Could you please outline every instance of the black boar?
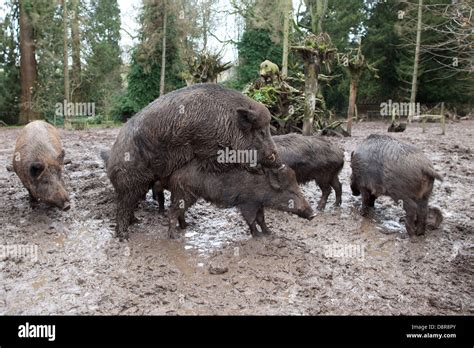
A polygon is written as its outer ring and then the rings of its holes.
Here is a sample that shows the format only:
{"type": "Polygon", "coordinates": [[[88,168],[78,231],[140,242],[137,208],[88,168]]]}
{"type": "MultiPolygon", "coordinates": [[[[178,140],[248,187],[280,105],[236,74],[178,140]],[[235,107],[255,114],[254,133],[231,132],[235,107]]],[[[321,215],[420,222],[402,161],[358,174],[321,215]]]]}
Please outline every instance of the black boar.
{"type": "Polygon", "coordinates": [[[298,185],[294,171],[287,166],[283,165],[279,168],[264,169],[264,175],[254,174],[238,168],[221,174],[208,172],[200,168],[199,164],[192,162],[174,173],[170,178],[168,184],[172,194],[172,204],[169,213],[169,230],[170,238],[177,238],[176,223],[178,222],[181,228],[186,228],[184,216],[185,211],[196,202],[199,197],[224,208],[237,207],[246,221],[253,236],[261,235],[256,226],[259,225],[263,234],[271,233],[264,221],[264,206],[293,213],[310,220],[315,216],[310,206],[303,196],[298,185]]]}
{"type": "Polygon", "coordinates": [[[422,151],[412,145],[406,144],[385,135],[377,135],[373,134],[366,138],[351,155],[351,165],[352,169],[351,184],[352,194],[356,196],[362,194],[362,214],[366,215],[378,196],[383,195],[390,196],[395,202],[402,200],[406,216],[405,226],[409,235],[421,235],[425,232],[428,209],[428,201],[432,191],[434,180],[443,180],[433,168],[432,164],[422,151]]]}
{"type": "Polygon", "coordinates": [[[244,169],[249,164],[222,163],[217,160],[219,150],[226,149],[256,151],[258,163],[270,167],[278,167],[280,163],[269,129],[270,113],[263,105],[234,90],[230,90],[216,84],[198,84],[193,86],[174,91],[159,98],[140,111],[123,126],[111,150],[107,163],[107,172],[117,194],[117,220],[116,233],[120,239],[127,238],[127,227],[134,219],[133,210],[151,185],[158,180],[168,177],[175,171],[194,159],[198,159],[199,166],[211,172],[224,172],[237,167],[244,169]]]}
{"type": "Polygon", "coordinates": [[[336,197],[335,206],[341,205],[342,187],[338,177],[344,163],[344,151],[329,141],[318,136],[305,136],[297,134],[288,134],[273,137],[281,161],[291,167],[295,172],[298,183],[305,183],[314,180],[323,192],[318,204],[318,210],[324,210],[328,197],[331,192],[331,187],[334,189],[336,197]]]}
{"type": "Polygon", "coordinates": [[[13,169],[19,177],[21,181],[28,191],[31,203],[38,201],[38,200],[65,210],[69,209],[69,197],[64,187],[64,183],[62,177],[63,166],[65,152],[62,148],[58,132],[55,127],[43,121],[34,121],[25,126],[21,131],[17,139],[13,159],[13,169]]]}

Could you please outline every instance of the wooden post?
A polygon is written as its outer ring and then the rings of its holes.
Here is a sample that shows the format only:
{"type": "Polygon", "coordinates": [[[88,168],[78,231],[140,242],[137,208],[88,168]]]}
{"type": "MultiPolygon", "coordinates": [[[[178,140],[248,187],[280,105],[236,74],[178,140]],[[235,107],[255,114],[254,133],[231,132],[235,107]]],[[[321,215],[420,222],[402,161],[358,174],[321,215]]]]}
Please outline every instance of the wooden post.
{"type": "Polygon", "coordinates": [[[441,121],[442,135],[445,135],[445,124],[444,107],[444,102],[442,102],[441,105],[441,121]]]}

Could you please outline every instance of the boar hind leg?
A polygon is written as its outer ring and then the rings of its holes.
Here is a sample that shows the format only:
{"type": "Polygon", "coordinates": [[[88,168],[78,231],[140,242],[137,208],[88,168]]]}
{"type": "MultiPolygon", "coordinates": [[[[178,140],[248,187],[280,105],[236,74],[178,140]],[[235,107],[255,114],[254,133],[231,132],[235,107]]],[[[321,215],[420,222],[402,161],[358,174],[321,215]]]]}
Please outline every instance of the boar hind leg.
{"type": "Polygon", "coordinates": [[[329,184],[323,183],[325,184],[319,183],[318,184],[318,185],[322,191],[322,195],[319,202],[318,203],[317,209],[320,210],[324,210],[325,207],[329,196],[331,192],[331,187],[329,184]]]}
{"type": "Polygon", "coordinates": [[[178,217],[178,223],[180,228],[182,229],[186,229],[188,225],[186,221],[185,220],[185,213],[183,209],[178,217]]]}
{"type": "Polygon", "coordinates": [[[417,207],[418,209],[416,202],[410,199],[408,199],[403,201],[403,207],[405,211],[406,215],[405,223],[407,232],[410,236],[415,234],[415,230],[417,217],[417,207]]]}
{"type": "Polygon", "coordinates": [[[422,200],[418,202],[417,206],[416,225],[416,235],[422,235],[425,233],[427,217],[428,213],[428,199],[422,199],[422,200]]]}
{"type": "Polygon", "coordinates": [[[271,232],[267,226],[265,222],[264,213],[264,208],[262,207],[261,206],[257,212],[257,213],[256,217],[257,223],[260,227],[263,234],[267,234],[265,235],[271,234],[271,232]]]}
{"type": "Polygon", "coordinates": [[[164,213],[165,210],[164,205],[165,199],[163,186],[161,185],[160,181],[156,181],[152,187],[153,199],[158,202],[159,208],[159,213],[164,213]]]}
{"type": "Polygon", "coordinates": [[[331,183],[331,185],[335,192],[336,200],[334,206],[340,206],[342,201],[342,186],[337,176],[335,176],[331,183]]]}
{"type": "Polygon", "coordinates": [[[162,191],[158,192],[156,196],[157,196],[157,200],[159,205],[159,211],[160,213],[164,213],[165,211],[164,205],[165,199],[164,193],[165,192],[162,191]]]}

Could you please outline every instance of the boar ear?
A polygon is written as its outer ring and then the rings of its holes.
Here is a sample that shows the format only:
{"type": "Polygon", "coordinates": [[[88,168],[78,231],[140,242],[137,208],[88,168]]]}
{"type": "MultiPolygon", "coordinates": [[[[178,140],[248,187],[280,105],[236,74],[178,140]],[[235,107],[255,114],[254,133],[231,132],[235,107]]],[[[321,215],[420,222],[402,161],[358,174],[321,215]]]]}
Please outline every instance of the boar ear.
{"type": "Polygon", "coordinates": [[[45,167],[43,163],[39,162],[34,162],[30,165],[29,169],[30,175],[34,178],[36,178],[44,171],[45,167]]]}
{"type": "Polygon", "coordinates": [[[63,163],[64,161],[65,156],[65,152],[63,148],[57,158],[57,159],[59,163],[63,163]]]}
{"type": "Polygon", "coordinates": [[[272,170],[268,170],[268,177],[269,183],[272,188],[276,190],[280,190],[281,188],[278,172],[277,173],[275,169],[270,169],[272,170]]]}
{"type": "Polygon", "coordinates": [[[237,108],[238,121],[238,125],[240,129],[245,130],[249,130],[254,125],[257,123],[258,116],[255,111],[251,110],[247,108],[237,108]]]}
{"type": "Polygon", "coordinates": [[[260,175],[264,175],[265,173],[265,171],[261,164],[260,163],[253,167],[251,166],[250,165],[247,169],[248,172],[253,174],[260,175]]]}

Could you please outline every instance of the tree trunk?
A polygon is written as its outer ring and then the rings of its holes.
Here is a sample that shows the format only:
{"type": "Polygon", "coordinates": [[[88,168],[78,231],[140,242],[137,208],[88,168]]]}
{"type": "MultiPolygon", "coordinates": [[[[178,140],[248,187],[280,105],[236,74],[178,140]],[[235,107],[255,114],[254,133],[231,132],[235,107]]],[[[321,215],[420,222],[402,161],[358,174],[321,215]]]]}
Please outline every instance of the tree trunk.
{"type": "MultiPolygon", "coordinates": [[[[70,99],[69,82],[69,78],[68,55],[68,25],[67,0],[62,0],[63,14],[62,12],[63,18],[63,63],[64,85],[64,102],[68,103],[70,99]]],[[[67,107],[64,107],[63,113],[64,119],[64,126],[66,129],[70,128],[69,116],[67,112],[67,107]]]]}
{"type": "Polygon", "coordinates": [[[284,23],[283,34],[283,45],[282,68],[282,76],[285,77],[288,75],[288,60],[289,48],[288,50],[289,44],[289,24],[291,17],[292,9],[292,5],[291,0],[282,0],[283,2],[284,23]]]}
{"type": "Polygon", "coordinates": [[[305,101],[304,116],[303,127],[302,131],[303,135],[311,135],[313,130],[314,117],[315,111],[316,101],[317,91],[318,93],[317,67],[316,63],[314,61],[305,63],[305,72],[306,76],[305,83],[305,101]]]}
{"type": "Polygon", "coordinates": [[[327,10],[328,0],[305,0],[306,7],[310,10],[311,16],[311,26],[313,34],[320,34],[323,30],[322,24],[324,19],[325,14],[327,10]]]}
{"type": "Polygon", "coordinates": [[[163,34],[162,45],[162,58],[161,65],[160,86],[160,90],[159,94],[160,96],[164,94],[165,88],[165,83],[166,61],[166,44],[167,22],[166,1],[165,3],[164,1],[163,22],[163,31],[162,36],[163,34]]]}
{"type": "Polygon", "coordinates": [[[352,122],[354,115],[357,95],[358,83],[358,79],[357,77],[353,77],[351,78],[350,87],[349,104],[348,108],[347,123],[347,132],[351,135],[352,126],[352,122]]]}
{"type": "Polygon", "coordinates": [[[416,36],[416,41],[414,62],[413,71],[411,90],[410,102],[408,122],[411,123],[415,110],[415,106],[417,90],[418,72],[419,61],[420,51],[421,33],[422,19],[422,12],[423,0],[419,0],[418,5],[417,31],[416,36]]]}
{"type": "Polygon", "coordinates": [[[72,59],[72,79],[71,84],[73,89],[72,93],[74,95],[72,96],[75,101],[80,101],[80,95],[79,88],[81,81],[81,72],[80,49],[80,43],[79,20],[78,16],[79,8],[79,0],[72,0],[71,3],[73,14],[72,12],[71,33],[72,59]]]}
{"type": "Polygon", "coordinates": [[[19,124],[25,124],[40,117],[33,109],[33,100],[32,102],[33,92],[37,77],[37,65],[35,57],[35,46],[33,28],[28,14],[25,7],[25,0],[20,0],[19,4],[20,6],[19,24],[20,30],[20,80],[21,90],[19,124]]]}

